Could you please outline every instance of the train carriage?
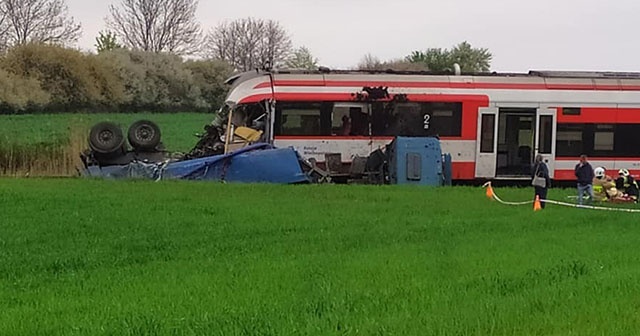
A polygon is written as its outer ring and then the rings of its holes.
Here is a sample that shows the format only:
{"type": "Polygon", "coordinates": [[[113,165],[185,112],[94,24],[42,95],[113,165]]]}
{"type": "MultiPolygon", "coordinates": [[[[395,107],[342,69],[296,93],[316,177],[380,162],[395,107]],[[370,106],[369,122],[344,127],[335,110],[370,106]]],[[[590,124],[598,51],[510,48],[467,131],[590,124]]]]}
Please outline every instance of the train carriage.
{"type": "Polygon", "coordinates": [[[262,120],[266,138],[277,147],[292,146],[304,157],[323,162],[325,153],[340,153],[344,163],[349,164],[354,156],[365,156],[389,143],[395,136],[439,136],[444,151],[452,154],[453,180],[498,179],[515,179],[528,178],[534,155],[541,154],[549,166],[552,179],[574,181],[573,168],[580,154],[587,154],[594,166],[602,166],[611,171],[625,168],[635,175],[640,174],[640,73],[536,71],[525,73],[440,74],[419,72],[394,72],[342,71],[323,69],[318,71],[256,71],[240,74],[229,79],[231,86],[223,111],[233,111],[234,124],[248,124],[250,120],[262,120]]]}

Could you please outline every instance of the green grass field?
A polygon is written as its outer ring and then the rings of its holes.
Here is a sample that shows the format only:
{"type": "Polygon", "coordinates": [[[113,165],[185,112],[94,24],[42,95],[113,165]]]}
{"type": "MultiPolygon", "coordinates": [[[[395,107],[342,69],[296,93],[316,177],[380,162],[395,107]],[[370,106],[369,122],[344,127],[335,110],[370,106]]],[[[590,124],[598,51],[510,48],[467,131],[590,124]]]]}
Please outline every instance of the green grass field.
{"type": "MultiPolygon", "coordinates": [[[[537,213],[529,205],[509,207],[487,199],[480,187],[433,188],[315,185],[300,186],[228,184],[168,181],[159,183],[65,179],[0,179],[0,335],[633,335],[640,329],[640,267],[638,214],[609,212],[550,206],[537,213]]],[[[531,189],[495,189],[504,200],[517,201],[531,199],[531,189]]],[[[550,199],[564,200],[573,190],[550,190],[550,199]]]]}
{"type": "Polygon", "coordinates": [[[189,151],[198,141],[194,134],[203,132],[203,127],[213,119],[213,114],[197,113],[155,114],[148,113],[134,114],[115,114],[99,113],[97,114],[59,114],[37,115],[8,115],[0,116],[0,143],[11,144],[15,143],[27,145],[57,143],[68,138],[72,128],[79,127],[88,131],[93,124],[102,121],[112,121],[120,124],[126,137],[127,129],[135,120],[146,119],[156,122],[161,129],[163,142],[170,151],[189,151]]]}

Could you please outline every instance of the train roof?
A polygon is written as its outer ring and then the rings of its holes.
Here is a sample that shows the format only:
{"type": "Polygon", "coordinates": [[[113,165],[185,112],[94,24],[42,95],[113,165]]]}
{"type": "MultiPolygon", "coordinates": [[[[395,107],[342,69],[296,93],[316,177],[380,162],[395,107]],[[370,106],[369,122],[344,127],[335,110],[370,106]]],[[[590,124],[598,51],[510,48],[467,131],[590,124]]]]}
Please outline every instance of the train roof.
{"type": "Polygon", "coordinates": [[[497,102],[513,102],[532,101],[559,104],[640,104],[640,72],[576,71],[560,71],[534,70],[524,73],[505,73],[493,72],[471,73],[453,72],[405,71],[337,70],[322,68],[315,70],[280,69],[268,71],[259,69],[236,74],[226,81],[230,86],[225,102],[231,106],[239,102],[246,101],[248,97],[272,94],[276,91],[281,92],[290,92],[297,90],[302,93],[307,92],[304,87],[316,87],[319,93],[350,91],[354,87],[371,86],[386,86],[396,88],[405,88],[419,92],[428,93],[438,89],[459,94],[479,92],[489,96],[490,100],[497,102]],[[528,93],[517,93],[524,90],[528,93]]]}
{"type": "Polygon", "coordinates": [[[640,79],[640,72],[591,71],[566,71],[544,70],[531,70],[527,72],[518,73],[502,72],[478,72],[468,73],[462,72],[457,74],[452,71],[411,71],[383,70],[350,70],[330,69],[325,67],[321,67],[317,70],[293,69],[281,69],[269,71],[261,70],[257,69],[253,71],[238,73],[227,79],[226,83],[232,85],[240,79],[239,83],[248,79],[271,74],[274,75],[282,74],[299,75],[329,75],[333,74],[340,75],[403,75],[428,76],[461,76],[484,77],[517,77],[540,78],[592,79],[640,79]]]}

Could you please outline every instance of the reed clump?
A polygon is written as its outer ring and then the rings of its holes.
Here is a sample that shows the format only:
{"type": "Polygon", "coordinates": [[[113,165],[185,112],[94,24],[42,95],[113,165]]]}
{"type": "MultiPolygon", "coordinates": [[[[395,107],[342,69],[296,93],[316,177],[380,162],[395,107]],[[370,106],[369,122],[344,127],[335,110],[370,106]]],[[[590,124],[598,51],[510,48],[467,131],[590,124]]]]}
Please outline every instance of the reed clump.
{"type": "Polygon", "coordinates": [[[85,123],[69,125],[69,131],[66,137],[55,137],[50,140],[31,143],[20,142],[20,139],[0,138],[0,175],[12,177],[34,176],[43,177],[63,177],[76,176],[82,165],[79,154],[88,147],[87,141],[89,128],[85,123]]]}

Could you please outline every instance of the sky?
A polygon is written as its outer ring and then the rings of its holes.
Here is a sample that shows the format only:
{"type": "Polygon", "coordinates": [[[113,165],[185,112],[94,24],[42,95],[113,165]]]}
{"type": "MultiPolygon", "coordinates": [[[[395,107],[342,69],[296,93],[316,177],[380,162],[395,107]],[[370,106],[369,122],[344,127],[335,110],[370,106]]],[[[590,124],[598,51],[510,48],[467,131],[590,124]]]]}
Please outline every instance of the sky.
{"type": "MultiPolygon", "coordinates": [[[[199,0],[197,17],[204,30],[208,31],[223,22],[248,17],[276,20],[288,31],[295,46],[306,46],[323,66],[336,69],[353,68],[368,52],[384,61],[404,57],[413,51],[431,48],[450,48],[461,41],[467,41],[474,47],[488,48],[493,55],[492,70],[500,72],[526,72],[530,70],[635,71],[640,71],[640,41],[634,36],[640,29],[637,17],[640,12],[640,1],[634,0],[422,0],[241,0],[227,1],[199,0]]],[[[76,45],[84,50],[94,49],[95,38],[105,26],[109,5],[118,5],[121,0],[67,0],[70,15],[82,24],[83,35],[76,45]]]]}

